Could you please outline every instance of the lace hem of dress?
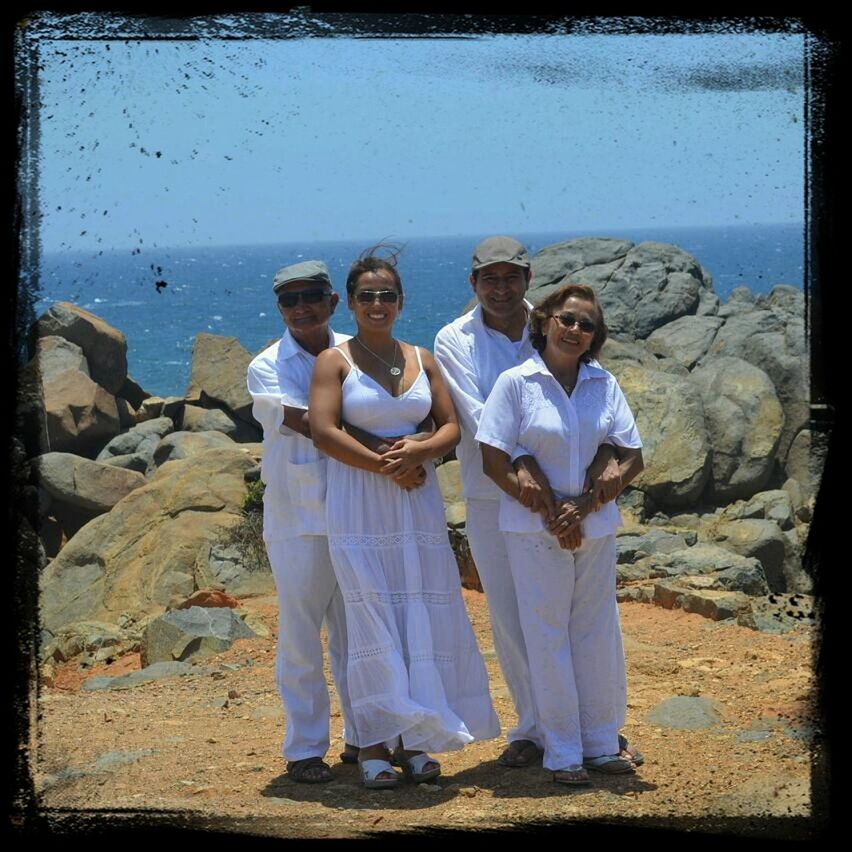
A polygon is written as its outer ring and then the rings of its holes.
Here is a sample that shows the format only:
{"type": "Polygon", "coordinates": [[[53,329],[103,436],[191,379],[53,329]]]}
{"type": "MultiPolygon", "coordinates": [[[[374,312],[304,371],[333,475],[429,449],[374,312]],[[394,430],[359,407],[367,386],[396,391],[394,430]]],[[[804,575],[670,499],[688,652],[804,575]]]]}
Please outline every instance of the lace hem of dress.
{"type": "Polygon", "coordinates": [[[442,534],[417,531],[404,532],[378,535],[362,534],[329,534],[328,538],[330,547],[355,547],[388,548],[411,544],[430,547],[446,546],[449,542],[448,535],[442,534]]]}
{"type": "Polygon", "coordinates": [[[342,591],[344,602],[348,604],[357,604],[365,602],[378,603],[389,605],[399,605],[406,604],[416,601],[421,601],[426,604],[447,605],[454,603],[458,596],[458,592],[439,592],[419,590],[408,591],[354,590],[342,591]]]}
{"type": "MultiPolygon", "coordinates": [[[[406,665],[413,663],[435,663],[449,665],[455,665],[458,661],[458,656],[454,654],[431,651],[422,651],[411,654],[401,650],[401,654],[406,665]]],[[[350,648],[349,653],[350,662],[369,659],[390,654],[394,652],[393,648],[386,646],[374,646],[363,648],[350,648]]]]}

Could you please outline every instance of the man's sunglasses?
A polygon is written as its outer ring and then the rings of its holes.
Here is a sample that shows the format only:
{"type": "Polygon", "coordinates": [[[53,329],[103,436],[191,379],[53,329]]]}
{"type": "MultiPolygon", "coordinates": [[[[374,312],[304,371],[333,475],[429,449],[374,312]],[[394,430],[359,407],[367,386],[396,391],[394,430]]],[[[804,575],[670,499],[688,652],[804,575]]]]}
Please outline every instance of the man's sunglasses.
{"type": "Polygon", "coordinates": [[[594,332],[596,328],[595,324],[588,320],[584,319],[577,319],[572,313],[567,312],[557,315],[550,315],[557,319],[565,328],[570,329],[576,324],[583,333],[590,333],[594,332]]]}
{"type": "Polygon", "coordinates": [[[356,293],[354,298],[358,302],[364,304],[372,304],[378,296],[379,301],[385,303],[394,304],[398,301],[399,293],[393,290],[386,289],[377,291],[369,290],[363,290],[356,293]]]}
{"type": "Polygon", "coordinates": [[[293,292],[286,292],[278,294],[278,303],[285,308],[291,308],[296,306],[300,300],[305,304],[317,304],[323,301],[324,298],[331,295],[330,291],[320,288],[293,292]]]}

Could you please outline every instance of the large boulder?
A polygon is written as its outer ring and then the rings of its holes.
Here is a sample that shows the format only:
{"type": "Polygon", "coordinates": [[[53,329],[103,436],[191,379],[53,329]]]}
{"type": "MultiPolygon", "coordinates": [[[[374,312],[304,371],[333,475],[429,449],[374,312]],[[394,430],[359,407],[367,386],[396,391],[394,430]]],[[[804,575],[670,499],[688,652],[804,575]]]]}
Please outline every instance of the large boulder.
{"type": "Polygon", "coordinates": [[[683,316],[654,330],[647,340],[647,346],[653,353],[663,357],[674,359],[688,369],[692,369],[696,362],[706,354],[724,320],[714,316],[683,316]]]}
{"type": "Polygon", "coordinates": [[[117,396],[127,400],[134,409],[138,409],[142,405],[143,401],[152,395],[146,391],[128,374],[122,386],[117,393],[117,396]]]}
{"type": "Polygon", "coordinates": [[[767,300],[751,310],[733,312],[718,332],[709,350],[709,355],[726,355],[741,358],[763,370],[771,379],[785,415],[785,420],[778,446],[777,457],[783,461],[795,435],[808,424],[809,416],[809,355],[805,337],[803,294],[791,294],[792,288],[775,287],[767,300]],[[801,305],[801,312],[792,311],[791,305],[801,305]]]}
{"type": "Polygon", "coordinates": [[[198,333],[193,348],[190,383],[185,396],[188,401],[204,401],[208,398],[224,405],[239,418],[250,424],[258,426],[251,413],[252,401],[246,385],[246,377],[248,366],[253,357],[235,338],[203,333],[198,333]]]}
{"type": "Polygon", "coordinates": [[[168,461],[184,459],[210,449],[221,448],[231,448],[235,446],[235,442],[225,434],[216,431],[194,432],[179,431],[170,434],[161,439],[154,452],[154,462],[158,467],[168,461]]]}
{"type": "Polygon", "coordinates": [[[69,302],[58,302],[38,318],[30,332],[30,354],[35,354],[37,338],[49,336],[60,336],[80,347],[85,355],[92,379],[112,394],[118,393],[127,378],[127,344],[124,334],[107,323],[99,317],[69,302]]]}
{"type": "Polygon", "coordinates": [[[53,451],[65,451],[93,457],[112,438],[120,432],[120,421],[115,397],[80,370],[69,369],[42,383],[42,388],[48,443],[48,448],[53,451]]]}
{"type": "Polygon", "coordinates": [[[145,485],[134,490],[110,511],[85,524],[41,574],[41,613],[43,626],[53,632],[68,622],[92,619],[114,623],[121,612],[128,612],[135,618],[160,613],[174,595],[186,597],[197,589],[194,573],[198,552],[219,540],[227,529],[239,522],[245,490],[244,473],[255,464],[250,454],[232,444],[231,449],[215,449],[195,455],[191,461],[173,462],[158,471],[145,485]]]}
{"type": "Polygon", "coordinates": [[[721,545],[742,556],[757,558],[763,567],[771,592],[788,592],[788,583],[787,574],[790,570],[786,565],[790,545],[778,525],[772,521],[763,519],[745,519],[719,523],[714,539],[721,545]]]}
{"type": "Polygon", "coordinates": [[[78,370],[90,376],[88,363],[81,347],[62,337],[52,335],[39,338],[36,342],[36,351],[28,367],[37,369],[43,383],[49,381],[69,369],[78,370]]]}
{"type": "Polygon", "coordinates": [[[122,469],[68,453],[52,452],[37,457],[32,461],[39,483],[54,500],[94,513],[108,512],[116,503],[132,491],[145,484],[145,477],[138,472],[122,469]]]}
{"type": "Polygon", "coordinates": [[[608,327],[616,334],[645,338],[658,327],[687,314],[694,314],[699,306],[701,293],[712,288],[695,258],[673,245],[655,242],[645,242],[635,245],[627,241],[603,239],[581,239],[550,245],[532,258],[533,282],[529,297],[537,304],[557,287],[567,283],[586,283],[594,288],[602,305],[608,327]]]}
{"type": "Polygon", "coordinates": [[[143,667],[159,662],[181,661],[226,651],[236,639],[253,637],[257,634],[229,608],[209,608],[194,606],[187,609],[173,610],[151,621],[146,628],[141,645],[141,662],[143,667]]]}
{"type": "Polygon", "coordinates": [[[678,375],[685,376],[689,375],[689,370],[678,361],[652,352],[645,341],[629,341],[608,337],[598,356],[600,364],[615,374],[618,370],[617,363],[626,361],[638,364],[647,369],[668,372],[678,375]]]}
{"type": "Polygon", "coordinates": [[[645,469],[632,484],[649,495],[655,503],[667,507],[693,506],[703,492],[710,470],[710,443],[700,394],[688,378],[646,369],[633,363],[623,362],[624,366],[616,365],[616,375],[633,413],[644,445],[643,454],[645,469]]]}
{"type": "Polygon", "coordinates": [[[706,358],[690,375],[701,394],[713,449],[712,466],[712,488],[718,501],[727,501],[750,497],[765,486],[775,466],[775,452],[784,426],[784,414],[772,382],[763,370],[739,358],[717,356],[706,358]]]}

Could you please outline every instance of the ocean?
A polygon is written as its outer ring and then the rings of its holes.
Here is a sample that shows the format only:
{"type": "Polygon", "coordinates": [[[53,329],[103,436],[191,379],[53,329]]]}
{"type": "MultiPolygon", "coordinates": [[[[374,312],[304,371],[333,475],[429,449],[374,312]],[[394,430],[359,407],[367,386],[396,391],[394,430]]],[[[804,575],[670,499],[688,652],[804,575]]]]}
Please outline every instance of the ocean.
{"type": "MultiPolygon", "coordinates": [[[[271,290],[271,280],[279,267],[313,257],[326,260],[336,289],[343,294],[348,267],[370,242],[343,240],[297,244],[137,249],[85,252],[44,253],[40,265],[40,295],[34,307],[38,316],[56,301],[70,301],[103,318],[127,335],[129,373],[149,394],[183,396],[190,380],[192,344],[198,331],[236,337],[253,354],[280,334],[282,326],[271,290]]],[[[647,228],[606,231],[514,234],[533,253],[552,243],[580,237],[617,237],[638,243],[647,240],[673,243],[693,255],[712,276],[715,291],[724,302],[736,286],[745,285],[754,293],[765,293],[778,283],[804,287],[803,225],[751,225],[741,226],[647,228]]],[[[414,238],[395,242],[405,244],[398,266],[406,294],[405,308],[394,330],[399,338],[431,349],[436,331],[459,314],[472,295],[468,279],[471,250],[484,235],[414,238]]],[[[353,323],[343,301],[335,314],[335,329],[353,334],[353,323]]]]}

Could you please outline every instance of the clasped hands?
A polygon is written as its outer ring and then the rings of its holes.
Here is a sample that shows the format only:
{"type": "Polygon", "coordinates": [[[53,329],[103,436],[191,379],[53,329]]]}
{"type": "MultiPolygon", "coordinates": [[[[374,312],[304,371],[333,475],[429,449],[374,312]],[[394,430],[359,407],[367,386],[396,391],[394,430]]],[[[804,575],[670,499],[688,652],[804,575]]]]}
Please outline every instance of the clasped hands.
{"type": "Polygon", "coordinates": [[[402,436],[397,438],[389,438],[377,447],[376,452],[380,455],[382,462],[381,473],[393,479],[396,484],[407,491],[422,486],[426,480],[426,471],[423,463],[428,460],[428,456],[420,441],[414,439],[409,436],[402,436]]]}
{"type": "Polygon", "coordinates": [[[602,504],[614,499],[621,492],[621,478],[618,463],[609,464],[595,477],[591,470],[585,476],[582,495],[557,500],[546,478],[533,457],[521,457],[516,465],[519,492],[518,499],[520,503],[534,512],[540,513],[549,532],[557,538],[561,548],[575,550],[582,544],[581,522],[590,512],[597,511],[602,504]]]}

